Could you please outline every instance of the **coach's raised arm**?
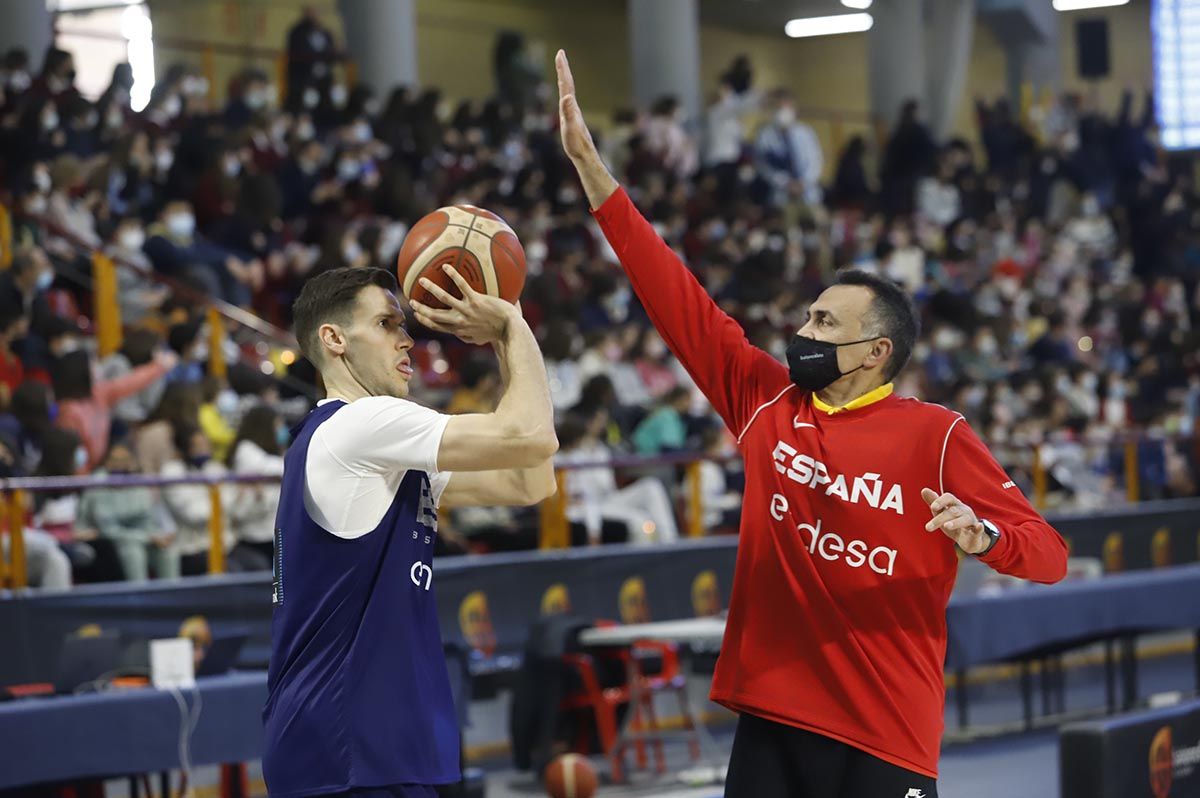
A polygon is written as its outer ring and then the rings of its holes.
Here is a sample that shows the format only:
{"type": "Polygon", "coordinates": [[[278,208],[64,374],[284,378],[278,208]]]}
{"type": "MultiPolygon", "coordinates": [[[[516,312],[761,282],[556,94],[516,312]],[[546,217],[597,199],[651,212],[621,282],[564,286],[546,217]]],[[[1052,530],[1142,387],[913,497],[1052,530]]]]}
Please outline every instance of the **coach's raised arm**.
{"type": "Polygon", "coordinates": [[[786,368],[765,352],[749,344],[739,324],[720,310],[689,270],[647,222],[605,166],[588,131],[575,92],[574,82],[565,53],[559,50],[556,59],[560,104],[560,127],[564,149],[577,170],[590,205],[654,326],[734,433],[743,431],[755,409],[791,385],[786,368]]]}

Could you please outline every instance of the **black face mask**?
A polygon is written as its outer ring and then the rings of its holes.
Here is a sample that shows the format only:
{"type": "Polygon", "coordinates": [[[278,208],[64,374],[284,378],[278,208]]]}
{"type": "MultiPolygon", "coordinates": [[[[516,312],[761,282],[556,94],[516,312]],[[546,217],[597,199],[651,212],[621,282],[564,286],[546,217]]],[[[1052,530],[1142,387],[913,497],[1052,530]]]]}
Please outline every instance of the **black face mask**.
{"type": "MultiPolygon", "coordinates": [[[[786,350],[786,356],[792,381],[803,390],[815,392],[823,389],[844,375],[839,368],[837,358],[838,347],[876,340],[878,337],[837,344],[796,335],[786,350]]],[[[861,365],[845,374],[852,373],[863,367],[861,365]]]]}

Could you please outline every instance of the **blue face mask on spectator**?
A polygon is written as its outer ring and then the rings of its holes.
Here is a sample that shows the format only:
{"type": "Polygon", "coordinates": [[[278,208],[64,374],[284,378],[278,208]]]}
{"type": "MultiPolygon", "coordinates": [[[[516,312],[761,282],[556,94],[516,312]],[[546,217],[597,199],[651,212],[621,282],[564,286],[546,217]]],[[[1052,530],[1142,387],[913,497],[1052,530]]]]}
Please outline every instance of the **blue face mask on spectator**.
{"type": "Polygon", "coordinates": [[[82,447],[78,447],[75,451],[75,464],[76,472],[85,469],[88,463],[88,452],[82,447]]]}
{"type": "Polygon", "coordinates": [[[189,458],[189,462],[192,467],[198,469],[203,468],[212,457],[209,455],[200,455],[189,458]]]}
{"type": "Polygon", "coordinates": [[[52,285],[55,279],[55,273],[52,271],[41,271],[38,276],[36,286],[38,291],[45,291],[52,285]]]}
{"type": "Polygon", "coordinates": [[[276,440],[278,445],[282,448],[286,448],[290,442],[290,434],[287,428],[280,426],[276,428],[276,440]]]}

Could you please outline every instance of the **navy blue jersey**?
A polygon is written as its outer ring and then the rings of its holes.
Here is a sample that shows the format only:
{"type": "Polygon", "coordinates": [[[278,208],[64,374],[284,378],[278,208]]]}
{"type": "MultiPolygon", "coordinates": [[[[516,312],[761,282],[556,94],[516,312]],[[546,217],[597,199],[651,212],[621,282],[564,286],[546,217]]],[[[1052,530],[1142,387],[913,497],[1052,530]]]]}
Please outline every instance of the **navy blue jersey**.
{"type": "Polygon", "coordinates": [[[265,722],[264,776],[271,796],[305,796],[350,789],[401,784],[443,784],[459,780],[459,733],[442,645],[432,583],[432,556],[437,514],[426,471],[405,471],[391,504],[374,531],[346,540],[316,524],[305,505],[305,476],[309,445],[316,430],[347,404],[336,400],[316,407],[298,427],[286,456],[277,520],[272,640],[265,722]]]}

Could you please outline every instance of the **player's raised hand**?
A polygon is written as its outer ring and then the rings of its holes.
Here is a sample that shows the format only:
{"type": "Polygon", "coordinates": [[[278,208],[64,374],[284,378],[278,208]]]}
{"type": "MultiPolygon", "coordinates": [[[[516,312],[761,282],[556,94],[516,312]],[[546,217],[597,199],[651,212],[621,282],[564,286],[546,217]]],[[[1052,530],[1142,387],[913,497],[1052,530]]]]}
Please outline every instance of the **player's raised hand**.
{"type": "Polygon", "coordinates": [[[565,51],[560,49],[555,58],[559,96],[560,130],[564,151],[573,162],[598,156],[591,134],[587,127],[577,98],[574,80],[565,51]]]}
{"type": "Polygon", "coordinates": [[[444,264],[443,269],[459,289],[462,298],[457,297],[423,276],[419,282],[431,294],[446,305],[446,309],[436,309],[414,300],[410,300],[410,305],[418,322],[430,329],[455,335],[466,343],[475,344],[493,343],[502,339],[511,323],[520,322],[520,311],[512,304],[502,299],[475,291],[464,277],[451,264],[444,264]]]}
{"type": "Polygon", "coordinates": [[[560,134],[565,152],[575,166],[591,207],[597,208],[618,188],[617,183],[605,166],[596,148],[590,132],[587,127],[575,93],[575,84],[565,52],[559,49],[555,59],[559,94],[560,134]]]}
{"type": "Polygon", "coordinates": [[[952,494],[947,492],[940,495],[928,488],[924,488],[921,493],[922,498],[928,505],[933,517],[926,525],[926,530],[931,532],[939,529],[948,537],[956,542],[962,550],[968,554],[974,554],[984,551],[991,542],[983,526],[972,509],[952,494]]]}

